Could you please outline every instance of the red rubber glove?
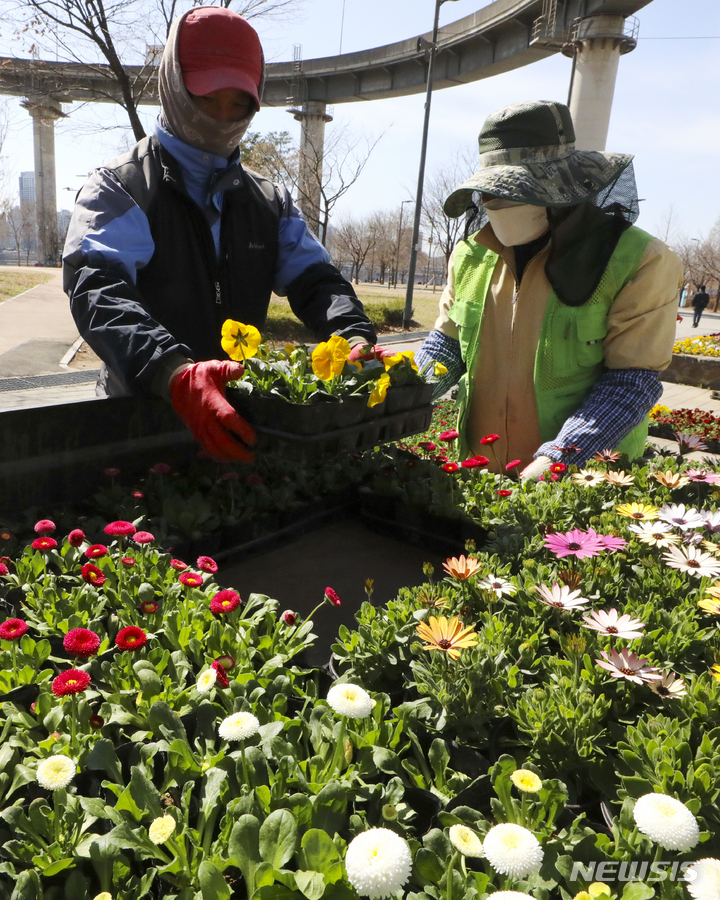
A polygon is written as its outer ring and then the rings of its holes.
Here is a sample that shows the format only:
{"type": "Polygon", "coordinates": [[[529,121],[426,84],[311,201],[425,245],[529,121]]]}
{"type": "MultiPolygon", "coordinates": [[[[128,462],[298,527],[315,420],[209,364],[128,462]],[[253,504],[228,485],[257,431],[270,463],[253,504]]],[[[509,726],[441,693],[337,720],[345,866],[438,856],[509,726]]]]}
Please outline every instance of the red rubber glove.
{"type": "Polygon", "coordinates": [[[225,387],[228,381],[240,378],[243,372],[242,364],[232,361],[211,360],[194,364],[178,372],[170,382],[169,389],[173,407],[205,451],[218,461],[226,462],[237,461],[251,463],[256,455],[243,444],[253,446],[256,442],[256,435],[251,426],[241,418],[225,398],[225,387]],[[244,444],[235,439],[234,434],[239,435],[244,444]]]}
{"type": "Polygon", "coordinates": [[[381,360],[386,356],[392,356],[395,351],[375,345],[359,343],[353,347],[348,358],[352,362],[370,361],[374,359],[381,360]]]}

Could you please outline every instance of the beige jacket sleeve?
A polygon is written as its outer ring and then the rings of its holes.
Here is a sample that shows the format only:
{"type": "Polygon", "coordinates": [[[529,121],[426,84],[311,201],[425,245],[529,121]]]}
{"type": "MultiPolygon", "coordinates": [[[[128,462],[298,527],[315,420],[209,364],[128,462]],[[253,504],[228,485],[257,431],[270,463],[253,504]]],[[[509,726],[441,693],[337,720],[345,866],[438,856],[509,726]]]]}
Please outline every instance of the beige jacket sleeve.
{"type": "Polygon", "coordinates": [[[456,325],[449,317],[448,313],[455,300],[454,277],[454,264],[456,249],[454,248],[451,254],[448,264],[447,282],[440,299],[439,304],[439,315],[434,324],[434,329],[456,340],[458,339],[458,330],[456,325]]]}
{"type": "Polygon", "coordinates": [[[671,361],[676,328],[676,320],[680,289],[683,283],[683,266],[676,254],[661,240],[653,239],[648,245],[636,274],[618,294],[608,315],[608,331],[603,343],[605,364],[610,369],[647,369],[661,371],[668,367],[671,361]]]}

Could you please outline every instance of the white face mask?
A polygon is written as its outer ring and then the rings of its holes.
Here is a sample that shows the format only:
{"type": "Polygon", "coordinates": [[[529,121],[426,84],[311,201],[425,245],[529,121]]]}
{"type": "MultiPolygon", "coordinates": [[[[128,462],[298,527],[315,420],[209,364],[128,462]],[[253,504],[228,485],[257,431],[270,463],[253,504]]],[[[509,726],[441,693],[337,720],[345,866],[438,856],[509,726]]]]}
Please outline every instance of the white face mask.
{"type": "Polygon", "coordinates": [[[488,207],[496,205],[494,201],[490,201],[484,205],[486,212],[494,233],[500,243],[507,247],[511,247],[525,244],[543,235],[548,227],[547,208],[526,204],[521,204],[492,209],[488,207]]]}

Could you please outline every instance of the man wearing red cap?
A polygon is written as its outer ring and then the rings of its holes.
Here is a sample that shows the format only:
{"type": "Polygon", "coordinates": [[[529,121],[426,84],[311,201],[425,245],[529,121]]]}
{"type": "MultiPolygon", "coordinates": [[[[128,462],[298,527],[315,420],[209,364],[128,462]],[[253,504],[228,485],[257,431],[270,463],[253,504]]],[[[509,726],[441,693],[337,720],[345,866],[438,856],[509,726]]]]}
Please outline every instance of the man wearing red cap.
{"type": "Polygon", "coordinates": [[[242,366],[226,359],[220,343],[222,322],[230,318],[262,328],[272,292],[287,297],[294,312],[320,341],[337,333],[350,341],[357,356],[362,345],[375,343],[375,332],[351,286],[330,263],[326,250],[308,229],[286,189],[240,166],[238,145],[260,105],[264,78],[263,52],[256,32],[244,18],[225,8],[209,7],[190,11],[173,22],[157,76],[162,110],[154,134],[94,173],[79,193],[64,250],[64,285],[79,332],[104,362],[98,393],[105,395],[150,391],[168,399],[199,442],[215,459],[250,461],[256,434],[225,400],[224,385],[242,374],[242,366]]]}

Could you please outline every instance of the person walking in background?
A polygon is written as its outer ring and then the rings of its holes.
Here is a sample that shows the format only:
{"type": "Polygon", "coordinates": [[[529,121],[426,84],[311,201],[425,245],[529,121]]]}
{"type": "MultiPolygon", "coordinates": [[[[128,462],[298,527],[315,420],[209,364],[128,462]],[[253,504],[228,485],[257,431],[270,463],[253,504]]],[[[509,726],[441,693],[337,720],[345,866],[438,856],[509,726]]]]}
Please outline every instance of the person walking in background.
{"type": "Polygon", "coordinates": [[[700,285],[699,290],[693,295],[692,304],[694,310],[693,317],[693,327],[698,327],[702,314],[709,302],[709,294],[707,293],[705,285],[700,285]]]}

